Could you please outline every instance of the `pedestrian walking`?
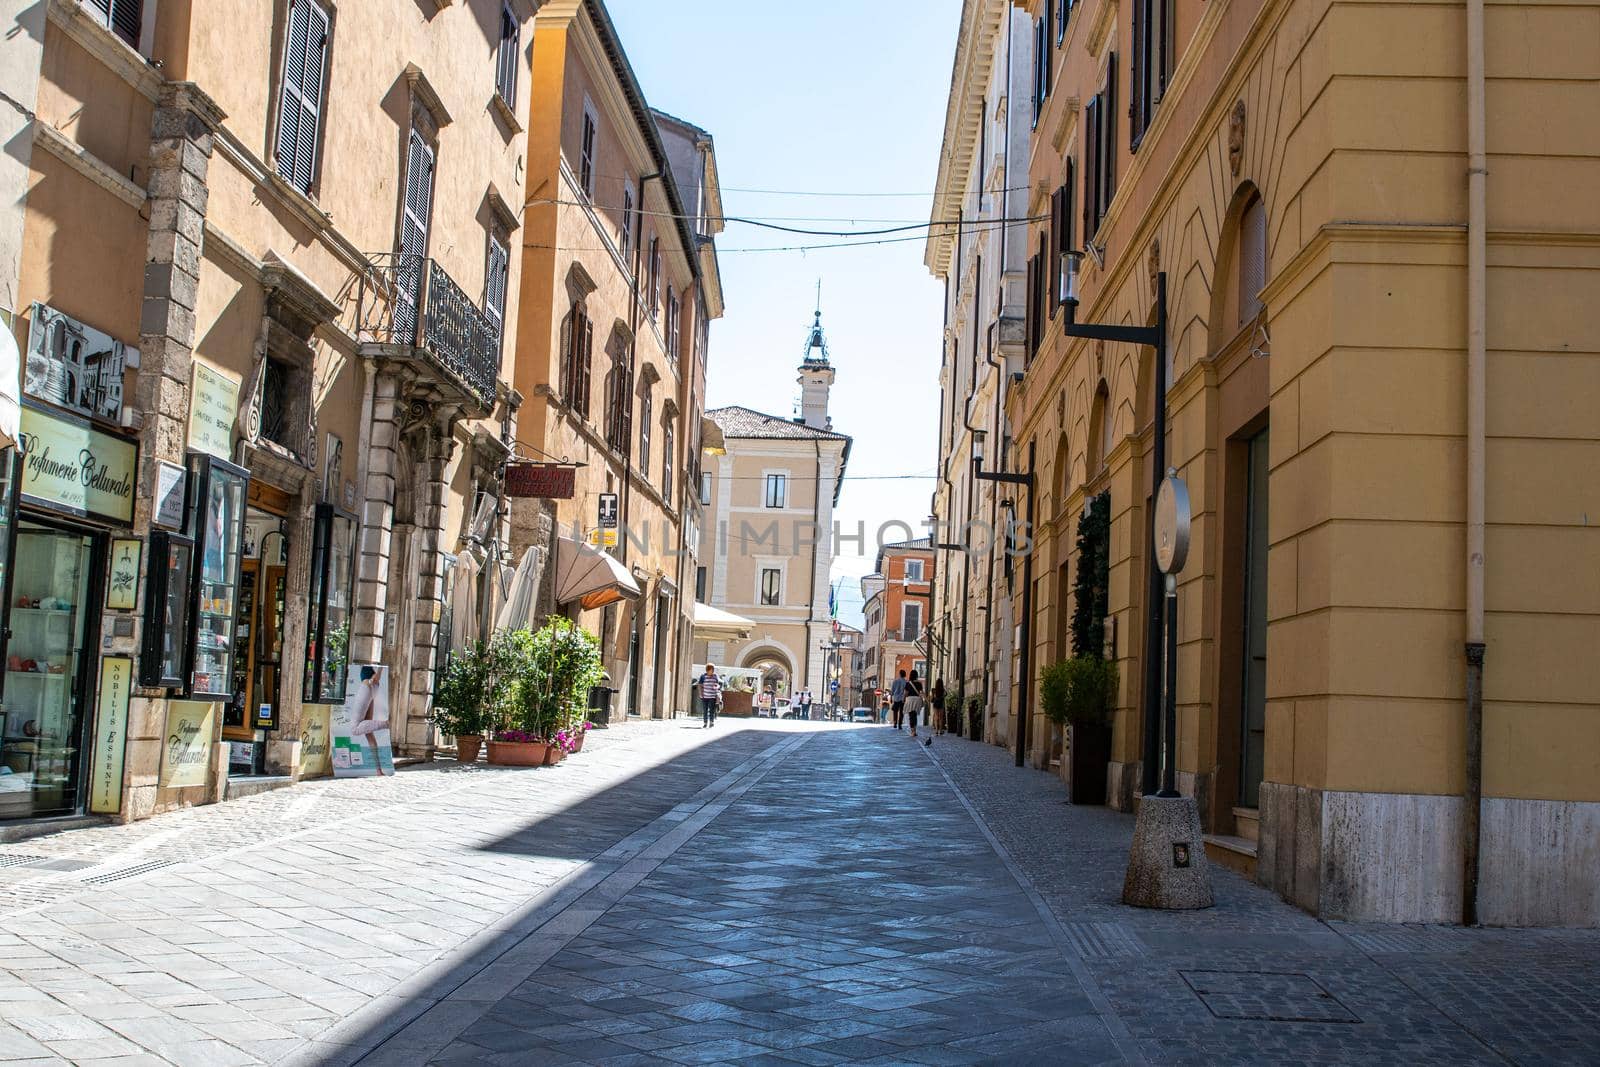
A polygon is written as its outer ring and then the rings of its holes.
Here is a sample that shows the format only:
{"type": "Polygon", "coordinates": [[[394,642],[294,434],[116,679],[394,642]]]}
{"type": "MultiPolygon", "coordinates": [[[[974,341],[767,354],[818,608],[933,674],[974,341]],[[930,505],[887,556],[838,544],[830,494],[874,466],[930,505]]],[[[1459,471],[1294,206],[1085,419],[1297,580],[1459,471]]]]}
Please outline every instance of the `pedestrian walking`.
{"type": "Polygon", "coordinates": [[[707,663],[704,674],[699,678],[699,692],[702,710],[703,728],[709,729],[715,725],[722,691],[722,682],[711,663],[707,663]]]}
{"type": "Polygon", "coordinates": [[[943,680],[938,678],[930,694],[931,720],[931,732],[935,735],[942,735],[946,732],[945,717],[946,692],[943,680]]]}
{"type": "Polygon", "coordinates": [[[923,684],[919,679],[917,671],[913,670],[910,674],[905,691],[905,716],[909,724],[910,733],[911,737],[916,738],[919,713],[925,701],[925,693],[923,684]]]}
{"type": "Polygon", "coordinates": [[[892,684],[890,693],[890,697],[894,728],[898,730],[903,729],[903,724],[907,678],[906,671],[902,670],[892,684]]]}
{"type": "Polygon", "coordinates": [[[885,724],[889,721],[890,709],[890,699],[888,693],[885,692],[880,694],[880,702],[878,710],[878,720],[879,724],[885,724]]]}

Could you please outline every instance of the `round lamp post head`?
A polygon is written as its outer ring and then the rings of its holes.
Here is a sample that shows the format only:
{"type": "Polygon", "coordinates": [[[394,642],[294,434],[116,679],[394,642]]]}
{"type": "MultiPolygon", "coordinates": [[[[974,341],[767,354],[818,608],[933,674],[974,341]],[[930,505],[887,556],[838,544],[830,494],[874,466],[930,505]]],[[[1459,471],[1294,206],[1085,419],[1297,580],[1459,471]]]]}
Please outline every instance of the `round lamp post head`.
{"type": "Polygon", "coordinates": [[[1191,513],[1189,497],[1185,483],[1174,471],[1169,470],[1168,476],[1161,483],[1155,504],[1154,523],[1156,561],[1162,574],[1175,575],[1183,569],[1190,544],[1191,513]]]}

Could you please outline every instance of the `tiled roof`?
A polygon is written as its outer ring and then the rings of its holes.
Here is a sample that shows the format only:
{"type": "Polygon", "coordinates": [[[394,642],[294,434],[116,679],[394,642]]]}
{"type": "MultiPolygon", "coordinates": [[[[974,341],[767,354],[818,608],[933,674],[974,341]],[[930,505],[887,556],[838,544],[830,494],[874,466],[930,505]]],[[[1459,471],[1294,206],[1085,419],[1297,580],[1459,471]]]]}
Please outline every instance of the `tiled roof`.
{"type": "Polygon", "coordinates": [[[851,441],[848,435],[816,429],[801,423],[756,411],[742,406],[729,406],[707,411],[706,416],[714,421],[727,437],[769,439],[818,439],[851,441]]]}

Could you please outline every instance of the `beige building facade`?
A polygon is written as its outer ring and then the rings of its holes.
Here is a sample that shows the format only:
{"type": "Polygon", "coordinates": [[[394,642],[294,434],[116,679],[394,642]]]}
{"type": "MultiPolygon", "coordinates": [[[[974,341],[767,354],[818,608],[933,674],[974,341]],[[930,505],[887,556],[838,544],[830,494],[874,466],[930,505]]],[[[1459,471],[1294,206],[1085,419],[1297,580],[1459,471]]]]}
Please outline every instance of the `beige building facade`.
{"type": "Polygon", "coordinates": [[[540,611],[563,611],[601,637],[611,687],[617,690],[612,715],[671,716],[680,677],[686,685],[693,598],[687,594],[698,509],[693,475],[698,465],[710,321],[723,313],[713,238],[721,227],[714,145],[706,130],[649,109],[603,4],[589,0],[544,3],[533,21],[534,108],[529,119],[529,158],[517,343],[516,387],[525,398],[515,446],[520,457],[575,465],[575,489],[570,499],[517,501],[511,511],[518,554],[530,546],[546,554],[540,611]],[[629,596],[597,609],[559,600],[559,543],[563,540],[604,545],[632,578],[629,596]],[[601,525],[606,513],[616,519],[609,545],[601,525]]]}
{"type": "Polygon", "coordinates": [[[705,458],[700,489],[704,509],[700,539],[701,586],[709,590],[709,604],[755,622],[750,639],[698,642],[695,661],[759,670],[780,697],[808,686],[815,695],[825,694],[832,627],[828,596],[835,537],[834,511],[849,458],[851,438],[834,430],[826,409],[835,374],[823,343],[819,312],[799,374],[802,415],[791,420],[736,406],[707,411],[723,442],[719,453],[705,458]]]}
{"type": "Polygon", "coordinates": [[[390,727],[400,754],[429,756],[436,740],[428,715],[454,560],[467,547],[475,501],[494,496],[516,426],[504,324],[516,316],[519,265],[508,252],[521,219],[530,4],[477,1],[429,10],[389,0],[273,0],[240,9],[185,0],[42,1],[35,101],[11,327],[23,351],[23,456],[8,476],[4,602],[12,613],[1,759],[31,787],[7,793],[0,818],[93,812],[131,819],[327,773],[328,705],[342,703],[352,667],[387,668],[390,727]],[[73,488],[60,458],[93,455],[96,469],[73,488]]]}
{"type": "MultiPolygon", "coordinates": [[[[1591,521],[1600,451],[1593,366],[1600,339],[1587,297],[1600,256],[1600,221],[1589,202],[1566,194],[1600,175],[1600,150],[1573,131],[1593,129],[1593,95],[1582,73],[1599,64],[1596,5],[1230,3],[1035,3],[1031,100],[1028,213],[1050,221],[1030,227],[1025,375],[1005,403],[1015,428],[1012,470],[1035,454],[1032,616],[1022,620],[1036,670],[1065,655],[1078,520],[1103,493],[1110,508],[1107,648],[1121,670],[1107,801],[1126,811],[1140,792],[1151,590],[1148,554],[1157,377],[1166,377],[1166,462],[1186,481],[1194,507],[1193,546],[1178,580],[1177,779],[1199,802],[1212,853],[1316,914],[1345,919],[1590,926],[1600,923],[1599,685],[1592,652],[1600,636],[1600,541],[1591,521]],[[1065,335],[1064,252],[1082,253],[1075,318],[1083,323],[1152,325],[1164,281],[1168,364],[1159,376],[1150,349],[1065,335]]],[[[1033,701],[1033,739],[1050,736],[1033,701]]],[[[1042,739],[1030,752],[1037,766],[1051,756],[1042,739]]]]}

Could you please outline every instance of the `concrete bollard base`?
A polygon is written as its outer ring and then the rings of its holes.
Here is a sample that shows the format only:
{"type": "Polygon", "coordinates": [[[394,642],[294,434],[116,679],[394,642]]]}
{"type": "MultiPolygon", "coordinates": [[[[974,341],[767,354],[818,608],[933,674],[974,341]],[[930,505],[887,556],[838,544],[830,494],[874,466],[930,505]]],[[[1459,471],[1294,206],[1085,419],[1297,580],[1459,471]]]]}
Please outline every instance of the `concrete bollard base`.
{"type": "Polygon", "coordinates": [[[1140,798],[1133,841],[1124,885],[1123,902],[1131,906],[1175,910],[1210,908],[1214,902],[1197,805],[1192,797],[1163,797],[1148,795],[1140,798]]]}

